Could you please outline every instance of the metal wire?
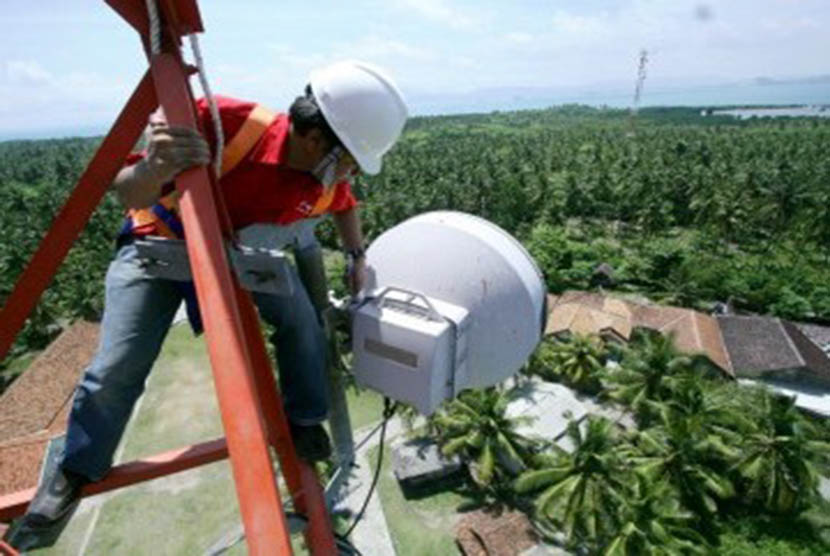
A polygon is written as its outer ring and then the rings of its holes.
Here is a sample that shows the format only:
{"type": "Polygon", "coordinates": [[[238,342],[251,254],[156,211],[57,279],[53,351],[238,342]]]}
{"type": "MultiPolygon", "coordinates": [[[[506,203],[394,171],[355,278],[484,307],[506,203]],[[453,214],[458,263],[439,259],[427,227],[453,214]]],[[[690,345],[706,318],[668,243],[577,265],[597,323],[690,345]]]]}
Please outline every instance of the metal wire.
{"type": "MultiPolygon", "coordinates": [[[[197,34],[192,34],[188,36],[194,60],[197,66],[200,85],[207,101],[216,136],[215,153],[213,164],[217,179],[221,176],[223,148],[225,140],[218,109],[208,82],[204,63],[199,44],[197,34]]],[[[159,54],[161,50],[161,27],[156,0],[146,0],[150,29],[150,43],[151,57],[159,54]]]]}
{"type": "Polygon", "coordinates": [[[157,9],[156,0],[146,0],[146,4],[147,8],[150,26],[150,35],[151,55],[154,56],[160,53],[160,22],[157,9]]]}
{"type": "Polygon", "coordinates": [[[382,466],[384,449],[384,442],[387,424],[397,408],[397,404],[393,404],[390,398],[384,397],[384,406],[383,419],[380,433],[378,459],[376,469],[366,497],[362,506],[348,530],[342,535],[347,539],[352,532],[360,522],[367,508],[380,476],[382,466]]]}
{"type": "Polygon", "coordinates": [[[191,48],[198,70],[199,81],[205,97],[208,103],[209,111],[213,122],[216,139],[215,148],[214,168],[217,180],[221,176],[222,162],[222,157],[224,145],[224,134],[218,109],[207,79],[205,68],[199,45],[197,34],[190,34],[189,39],[191,48]]]}

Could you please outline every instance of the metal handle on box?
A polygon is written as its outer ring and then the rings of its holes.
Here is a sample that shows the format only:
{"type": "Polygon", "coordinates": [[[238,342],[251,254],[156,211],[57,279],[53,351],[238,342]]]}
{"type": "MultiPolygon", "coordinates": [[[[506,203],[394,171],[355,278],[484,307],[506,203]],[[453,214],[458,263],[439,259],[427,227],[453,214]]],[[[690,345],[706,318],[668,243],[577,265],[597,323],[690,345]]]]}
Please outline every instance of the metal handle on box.
{"type": "Polygon", "coordinates": [[[414,298],[421,300],[426,306],[430,319],[437,322],[443,322],[444,318],[435,308],[428,298],[421,293],[412,291],[407,289],[395,286],[386,286],[374,299],[375,303],[380,303],[387,294],[394,292],[396,292],[411,296],[405,303],[412,305],[411,301],[414,298]]]}

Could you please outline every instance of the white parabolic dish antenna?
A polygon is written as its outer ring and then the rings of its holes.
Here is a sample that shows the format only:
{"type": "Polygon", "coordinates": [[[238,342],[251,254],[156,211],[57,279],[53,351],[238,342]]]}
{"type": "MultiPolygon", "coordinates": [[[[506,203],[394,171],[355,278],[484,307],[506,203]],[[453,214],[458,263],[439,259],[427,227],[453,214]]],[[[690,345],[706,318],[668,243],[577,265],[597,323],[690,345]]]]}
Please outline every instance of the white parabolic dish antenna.
{"type": "Polygon", "coordinates": [[[519,370],[541,340],[546,318],[545,285],[540,271],[530,255],[519,242],[501,228],[479,217],[459,212],[440,211],[427,213],[412,218],[386,231],[373,242],[366,253],[370,269],[370,286],[377,292],[387,287],[400,288],[461,307],[468,312],[466,335],[466,362],[463,372],[454,377],[454,393],[466,388],[486,387],[499,383],[519,370]]]}

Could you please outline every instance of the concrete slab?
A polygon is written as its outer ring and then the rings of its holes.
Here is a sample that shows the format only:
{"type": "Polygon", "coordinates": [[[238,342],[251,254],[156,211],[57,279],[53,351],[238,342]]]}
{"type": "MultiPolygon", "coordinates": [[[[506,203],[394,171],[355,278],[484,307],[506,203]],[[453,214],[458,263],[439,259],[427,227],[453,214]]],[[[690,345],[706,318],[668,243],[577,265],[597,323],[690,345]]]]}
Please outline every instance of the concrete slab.
{"type": "MultiPolygon", "coordinates": [[[[351,539],[355,547],[365,556],[392,556],[396,554],[380,499],[376,489],[369,501],[364,516],[351,535],[351,539]]],[[[375,468],[368,458],[368,450],[378,445],[380,436],[378,432],[360,447],[355,456],[356,467],[352,468],[347,481],[334,508],[335,512],[347,511],[355,516],[365,500],[369,490],[375,468]]],[[[385,442],[389,442],[403,432],[403,426],[399,419],[393,418],[388,422],[385,442]]],[[[355,432],[354,437],[359,440],[365,437],[375,426],[370,426],[355,432]]],[[[384,458],[390,457],[385,453],[384,458]]]]}
{"type": "Polygon", "coordinates": [[[508,406],[507,415],[511,417],[529,417],[532,422],[518,427],[517,432],[528,437],[540,437],[546,440],[554,439],[566,430],[568,423],[571,419],[581,420],[588,412],[588,406],[569,388],[560,384],[533,381],[524,386],[521,395],[508,406]]]}
{"type": "Polygon", "coordinates": [[[402,439],[391,446],[391,458],[396,479],[404,485],[409,486],[416,486],[430,481],[442,479],[459,471],[463,465],[458,455],[448,458],[442,455],[437,444],[433,440],[422,438],[415,439],[402,439]]]}

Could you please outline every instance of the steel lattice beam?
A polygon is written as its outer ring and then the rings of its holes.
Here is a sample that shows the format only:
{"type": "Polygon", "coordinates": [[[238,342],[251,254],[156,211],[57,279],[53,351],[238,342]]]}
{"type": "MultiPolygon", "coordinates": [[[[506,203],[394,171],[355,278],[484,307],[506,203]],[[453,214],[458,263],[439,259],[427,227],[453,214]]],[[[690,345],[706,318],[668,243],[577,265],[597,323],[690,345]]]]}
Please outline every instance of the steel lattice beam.
{"type": "MultiPolygon", "coordinates": [[[[204,322],[211,364],[226,438],[115,467],[104,480],[86,486],[82,494],[87,496],[184,470],[229,456],[250,554],[291,554],[290,537],[275,478],[269,443],[275,447],[297,510],[310,518],[305,537],[313,554],[336,554],[334,538],[320,485],[311,466],[297,458],[256,315],[249,293],[242,291],[231,272],[224,247],[226,236],[233,233],[214,177],[205,166],[184,171],[175,181],[181,198],[179,206],[186,233],[188,254],[204,322]]],[[[186,77],[190,70],[183,64],[178,47],[182,35],[203,30],[196,0],[157,0],[163,17],[163,52],[150,58],[150,70],[131,97],[13,290],[0,315],[0,358],[4,357],[24,322],[117,173],[143,129],[151,111],[161,104],[171,124],[198,129],[192,94],[186,77]]],[[[144,0],[106,0],[108,4],[138,31],[146,50],[149,28],[144,0]]],[[[34,489],[0,497],[0,521],[22,514],[34,494],[34,489]]]]}

